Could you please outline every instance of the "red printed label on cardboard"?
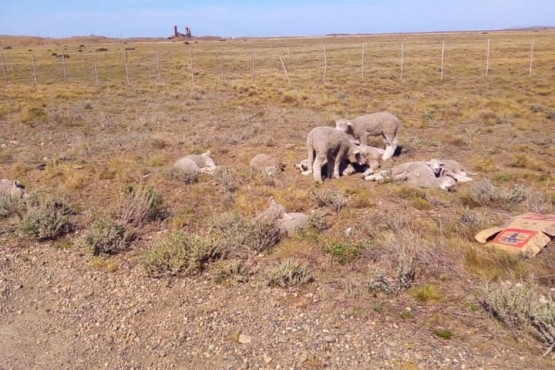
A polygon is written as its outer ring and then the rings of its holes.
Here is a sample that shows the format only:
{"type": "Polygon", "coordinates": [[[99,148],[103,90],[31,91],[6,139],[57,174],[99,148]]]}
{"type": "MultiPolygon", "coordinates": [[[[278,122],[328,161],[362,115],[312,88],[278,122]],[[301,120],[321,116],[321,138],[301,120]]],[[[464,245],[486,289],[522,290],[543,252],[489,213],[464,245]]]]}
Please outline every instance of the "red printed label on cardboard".
{"type": "Polygon", "coordinates": [[[513,247],[517,248],[521,248],[525,246],[531,238],[539,232],[536,231],[520,229],[505,229],[497,235],[493,241],[495,243],[513,247]]]}

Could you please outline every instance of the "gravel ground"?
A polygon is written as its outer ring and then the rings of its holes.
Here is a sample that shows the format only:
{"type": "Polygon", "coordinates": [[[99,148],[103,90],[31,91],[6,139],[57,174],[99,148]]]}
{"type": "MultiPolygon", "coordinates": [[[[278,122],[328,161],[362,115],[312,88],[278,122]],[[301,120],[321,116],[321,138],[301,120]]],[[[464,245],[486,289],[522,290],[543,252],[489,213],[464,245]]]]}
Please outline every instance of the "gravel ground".
{"type": "Polygon", "coordinates": [[[434,336],[421,321],[427,318],[424,307],[412,306],[406,320],[394,313],[396,308],[407,310],[401,297],[392,297],[386,313],[352,308],[369,307],[368,296],[349,300],[344,288],[328,282],[317,281],[303,288],[287,289],[267,287],[260,278],[240,285],[216,284],[206,276],[191,278],[153,279],[145,276],[141,269],[120,256],[118,271],[111,273],[95,270],[87,260],[91,257],[74,249],[62,250],[43,244],[25,248],[5,246],[0,251],[0,369],[89,369],[98,368],[123,369],[389,369],[545,369],[554,366],[553,360],[541,357],[539,350],[515,341],[502,329],[485,320],[486,326],[457,329],[453,338],[448,340],[434,336]]]}

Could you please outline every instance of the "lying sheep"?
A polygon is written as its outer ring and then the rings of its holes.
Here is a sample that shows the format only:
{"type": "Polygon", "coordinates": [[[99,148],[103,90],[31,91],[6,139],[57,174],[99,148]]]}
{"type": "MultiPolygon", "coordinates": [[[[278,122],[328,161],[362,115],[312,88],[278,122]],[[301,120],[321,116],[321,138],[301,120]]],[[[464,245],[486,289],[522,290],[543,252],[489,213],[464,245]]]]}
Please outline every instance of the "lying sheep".
{"type": "Polygon", "coordinates": [[[25,186],[17,180],[2,179],[0,182],[0,196],[7,196],[21,199],[27,195],[25,191],[25,186]]]}
{"type": "Polygon", "coordinates": [[[365,177],[365,180],[372,181],[382,181],[388,179],[388,178],[394,181],[407,181],[409,184],[423,188],[438,188],[449,191],[453,189],[457,181],[453,177],[446,175],[444,169],[440,167],[439,174],[434,170],[429,162],[418,161],[420,162],[410,162],[394,166],[390,171],[382,171],[365,177]]]}
{"type": "MultiPolygon", "coordinates": [[[[380,167],[380,160],[385,150],[379,148],[373,147],[366,145],[359,145],[360,149],[366,152],[367,156],[368,164],[363,166],[356,164],[351,163],[347,160],[343,159],[340,164],[340,176],[349,176],[355,173],[363,172],[363,177],[369,175],[375,171],[376,169],[380,167]]],[[[308,169],[309,159],[304,159],[299,163],[294,166],[302,172],[307,171],[308,169]]],[[[322,175],[326,177],[326,172],[322,175]]]]}
{"type": "Polygon", "coordinates": [[[351,142],[348,135],[344,132],[331,127],[323,126],[315,128],[309,132],[306,143],[308,154],[308,169],[302,173],[307,176],[312,173],[315,181],[322,182],[322,167],[327,164],[327,176],[336,178],[340,178],[340,166],[342,159],[346,158],[349,162],[363,165],[367,165],[367,155],[355,144],[351,142]]]}
{"type": "MultiPolygon", "coordinates": [[[[216,168],[216,165],[214,161],[211,156],[210,149],[208,151],[199,155],[188,155],[182,158],[175,163],[173,167],[180,166],[180,161],[184,161],[184,164],[188,162],[184,160],[190,160],[194,162],[198,167],[200,172],[204,173],[213,174],[216,168]]],[[[186,166],[189,167],[188,163],[186,166]]]]}
{"type": "Polygon", "coordinates": [[[289,237],[294,235],[297,231],[308,228],[310,223],[310,217],[303,213],[293,212],[295,213],[284,213],[282,217],[276,221],[281,235],[287,236],[289,237]]]}
{"type": "Polygon", "coordinates": [[[199,167],[196,162],[189,158],[183,157],[174,163],[171,173],[171,175],[177,177],[182,178],[185,182],[190,183],[196,182],[198,178],[201,171],[199,167]]]}
{"type": "Polygon", "coordinates": [[[384,161],[392,158],[398,145],[397,134],[400,126],[400,122],[398,118],[389,112],[379,112],[361,116],[351,120],[341,119],[336,122],[336,128],[343,131],[359,140],[361,145],[367,145],[368,141],[368,135],[373,136],[382,136],[386,147],[382,157],[384,161]]]}
{"type": "Polygon", "coordinates": [[[469,182],[473,180],[469,175],[475,175],[475,174],[467,170],[456,160],[445,159],[439,161],[443,162],[442,168],[445,170],[445,175],[450,176],[457,180],[457,182],[469,182]]]}
{"type": "Polygon", "coordinates": [[[282,218],[285,213],[285,208],[277,202],[272,195],[269,199],[269,208],[264,211],[256,216],[256,220],[266,223],[275,223],[278,219],[282,218]]]}
{"type": "Polygon", "coordinates": [[[258,154],[253,157],[250,162],[250,167],[252,170],[259,171],[263,172],[270,176],[276,175],[276,174],[285,170],[286,165],[276,158],[270,155],[261,153],[263,154],[258,154]]]}

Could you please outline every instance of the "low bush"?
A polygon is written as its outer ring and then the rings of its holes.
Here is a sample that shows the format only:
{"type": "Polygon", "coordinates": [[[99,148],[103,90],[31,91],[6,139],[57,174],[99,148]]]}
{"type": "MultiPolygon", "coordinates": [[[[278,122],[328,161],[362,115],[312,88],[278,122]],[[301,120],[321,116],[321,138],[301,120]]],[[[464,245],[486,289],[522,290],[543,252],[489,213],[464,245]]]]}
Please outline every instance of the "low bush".
{"type": "Polygon", "coordinates": [[[129,231],[126,227],[110,219],[107,218],[98,220],[94,223],[90,232],[85,236],[84,241],[85,245],[92,251],[93,255],[108,254],[116,254],[128,248],[134,236],[133,232],[129,231]]]}
{"type": "Polygon", "coordinates": [[[20,232],[24,235],[32,238],[38,241],[52,240],[70,231],[74,227],[69,217],[74,214],[73,209],[62,200],[53,198],[36,193],[25,200],[25,209],[20,222],[19,227],[20,232]]]}
{"type": "Polygon", "coordinates": [[[220,257],[222,252],[212,238],[191,234],[187,234],[180,232],[172,232],[162,236],[154,242],[153,246],[143,253],[141,263],[148,275],[154,277],[168,276],[182,274],[192,274],[202,271],[206,264],[220,257]]]}
{"type": "Polygon", "coordinates": [[[314,279],[307,267],[294,260],[289,259],[282,261],[282,262],[274,268],[269,271],[267,277],[269,286],[289,287],[302,284],[305,284],[313,281],[314,279]]]}
{"type": "Polygon", "coordinates": [[[148,187],[144,185],[137,185],[126,188],[117,205],[117,215],[119,220],[126,224],[133,226],[138,227],[149,221],[153,220],[162,216],[162,198],[160,194],[155,191],[152,187],[148,187]]]}
{"type": "Polygon", "coordinates": [[[523,332],[529,333],[544,344],[548,348],[544,355],[549,354],[555,346],[555,301],[551,295],[546,297],[540,293],[538,286],[531,282],[514,284],[509,283],[493,284],[487,284],[483,290],[483,296],[480,301],[481,306],[496,319],[504,323],[512,331],[517,335],[523,332]]]}

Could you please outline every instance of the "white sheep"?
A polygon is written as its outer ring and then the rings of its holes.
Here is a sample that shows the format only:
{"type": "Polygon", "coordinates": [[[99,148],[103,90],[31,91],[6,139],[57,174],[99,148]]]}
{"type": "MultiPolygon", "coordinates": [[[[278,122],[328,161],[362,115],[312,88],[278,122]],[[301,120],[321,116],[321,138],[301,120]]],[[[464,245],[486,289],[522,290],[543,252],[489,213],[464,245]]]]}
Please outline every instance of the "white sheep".
{"type": "Polygon", "coordinates": [[[199,155],[188,155],[182,158],[175,163],[174,167],[180,163],[180,161],[186,160],[190,160],[194,162],[198,167],[200,172],[204,173],[213,174],[216,168],[216,164],[211,156],[210,149],[208,151],[199,155]]]}
{"type": "Polygon", "coordinates": [[[351,142],[348,135],[344,132],[328,126],[322,126],[312,129],[309,133],[306,140],[308,155],[308,169],[302,173],[307,176],[312,173],[315,181],[322,182],[322,167],[327,164],[327,176],[336,178],[340,178],[340,166],[342,159],[346,158],[349,162],[363,165],[367,165],[367,155],[355,144],[351,142]]]}
{"type": "Polygon", "coordinates": [[[416,162],[409,162],[394,166],[390,171],[382,171],[365,177],[365,180],[372,181],[383,181],[389,179],[396,181],[405,181],[409,184],[423,188],[439,188],[445,190],[452,190],[457,181],[452,177],[445,174],[445,170],[441,168],[438,176],[436,171],[432,167],[433,163],[421,161],[416,162]]]}
{"type": "Polygon", "coordinates": [[[25,186],[17,180],[2,179],[0,182],[0,196],[7,196],[20,199],[27,196],[25,190],[25,186]]]}
{"type": "MultiPolygon", "coordinates": [[[[373,147],[366,145],[358,145],[361,150],[366,152],[368,164],[363,166],[356,164],[351,163],[347,160],[343,159],[340,164],[340,172],[341,176],[349,176],[355,173],[363,172],[363,177],[369,175],[375,171],[376,169],[380,167],[380,160],[385,150],[380,148],[373,147]]],[[[299,163],[295,164],[295,168],[299,169],[301,173],[308,170],[309,166],[309,159],[304,159],[299,163]]],[[[323,176],[327,176],[324,170],[323,176]]]]}
{"type": "Polygon", "coordinates": [[[294,235],[297,231],[308,228],[310,223],[310,217],[303,213],[294,212],[292,213],[284,213],[282,217],[276,221],[281,234],[289,237],[294,235]]]}
{"type": "Polygon", "coordinates": [[[252,170],[259,171],[263,172],[270,176],[276,175],[276,174],[285,170],[286,165],[279,160],[279,159],[267,154],[261,153],[256,155],[251,159],[250,163],[250,167],[252,170]]]}
{"type": "Polygon", "coordinates": [[[269,208],[262,212],[256,216],[256,220],[266,223],[275,223],[278,219],[282,218],[285,213],[285,209],[282,205],[277,202],[272,195],[269,199],[269,208]]]}
{"type": "Polygon", "coordinates": [[[189,158],[183,157],[174,163],[172,170],[172,175],[177,177],[181,177],[188,182],[192,183],[196,181],[201,171],[199,167],[196,162],[189,158]]]}
{"type": "Polygon", "coordinates": [[[475,173],[469,171],[464,168],[458,161],[454,160],[446,159],[442,159],[444,160],[439,160],[443,163],[442,167],[445,171],[445,175],[450,176],[457,180],[457,182],[469,182],[473,180],[469,175],[475,175],[475,173]]]}
{"type": "Polygon", "coordinates": [[[399,118],[388,112],[376,112],[378,113],[367,114],[351,120],[341,119],[336,121],[336,128],[343,131],[359,140],[362,145],[368,145],[368,135],[373,136],[382,136],[386,147],[382,157],[384,161],[392,158],[397,148],[398,144],[397,136],[400,125],[399,118]]]}

